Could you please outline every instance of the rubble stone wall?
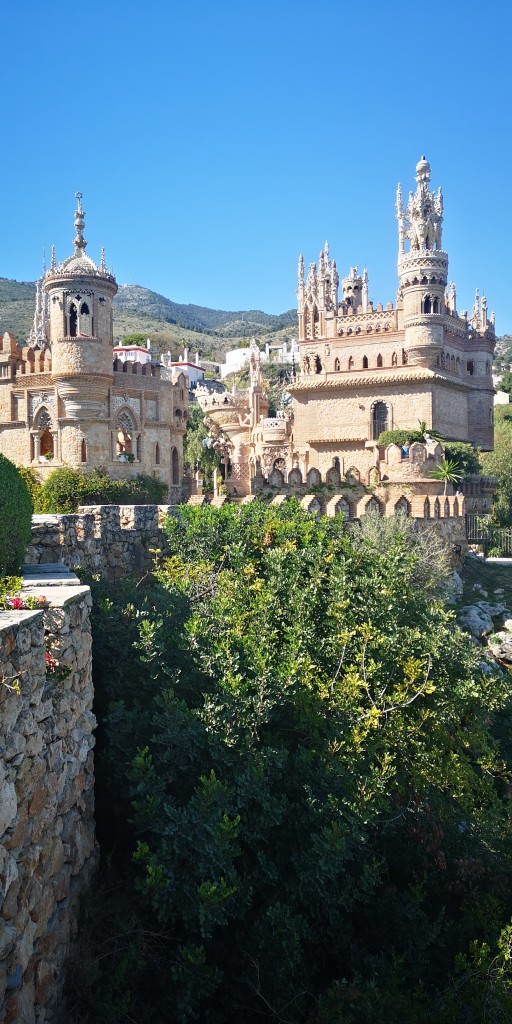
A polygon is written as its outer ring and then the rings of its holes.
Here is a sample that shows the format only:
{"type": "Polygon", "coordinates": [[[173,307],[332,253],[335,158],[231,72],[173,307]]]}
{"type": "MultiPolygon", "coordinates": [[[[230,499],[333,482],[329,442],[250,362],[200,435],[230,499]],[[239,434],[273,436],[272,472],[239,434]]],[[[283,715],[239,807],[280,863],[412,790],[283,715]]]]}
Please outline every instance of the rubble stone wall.
{"type": "Polygon", "coordinates": [[[0,611],[0,1021],[4,1024],[42,1024],[63,1019],[61,1002],[65,960],[75,927],[80,892],[91,876],[97,860],[93,812],[93,694],[91,670],[90,590],[80,585],[53,586],[40,579],[29,592],[46,596],[51,604],[43,611],[0,611]],[[47,675],[46,650],[58,664],[57,673],[47,675]]]}
{"type": "Polygon", "coordinates": [[[150,567],[154,559],[154,550],[165,550],[165,535],[162,529],[164,520],[175,512],[177,506],[122,506],[106,505],[84,507],[76,514],[37,515],[33,517],[31,542],[27,550],[26,559],[27,564],[62,562],[70,568],[82,566],[89,571],[101,573],[106,579],[115,580],[150,567]]]}

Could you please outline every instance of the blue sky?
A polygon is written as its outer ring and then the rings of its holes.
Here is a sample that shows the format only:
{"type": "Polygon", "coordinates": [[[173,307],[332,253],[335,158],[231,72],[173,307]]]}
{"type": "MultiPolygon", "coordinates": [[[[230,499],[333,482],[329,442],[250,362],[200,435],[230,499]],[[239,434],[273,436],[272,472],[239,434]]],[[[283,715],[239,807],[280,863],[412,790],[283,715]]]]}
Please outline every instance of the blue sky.
{"type": "Polygon", "coordinates": [[[489,308],[496,311],[498,333],[512,332],[511,264],[512,210],[511,52],[512,8],[507,2],[381,3],[277,1],[166,3],[155,0],[83,4],[20,2],[7,8],[2,17],[2,159],[0,276],[32,281],[40,271],[43,245],[55,244],[59,260],[72,252],[74,192],[82,190],[89,254],[97,260],[102,243],[119,282],[142,284],[179,301],[227,309],[260,309],[276,313],[295,306],[297,257],[302,251],[306,264],[315,259],[327,237],[342,277],[351,265],[368,265],[371,297],[375,302],[395,300],[397,235],[394,205],[397,180],[406,192],[413,186],[415,164],[424,152],[432,165],[432,186],[443,185],[445,208],[443,246],[450,254],[450,275],[457,283],[458,309],[472,306],[475,286],[487,295],[489,308]]]}

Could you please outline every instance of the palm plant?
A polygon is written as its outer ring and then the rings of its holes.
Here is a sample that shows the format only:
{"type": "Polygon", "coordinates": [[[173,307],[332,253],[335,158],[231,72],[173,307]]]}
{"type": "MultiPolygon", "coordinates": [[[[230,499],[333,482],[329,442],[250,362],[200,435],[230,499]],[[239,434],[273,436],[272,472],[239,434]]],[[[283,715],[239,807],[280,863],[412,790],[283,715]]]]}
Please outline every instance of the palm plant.
{"type": "Polygon", "coordinates": [[[431,478],[444,482],[444,495],[446,495],[448,483],[457,483],[463,478],[463,474],[459,468],[459,464],[454,460],[444,458],[430,473],[431,478]]]}

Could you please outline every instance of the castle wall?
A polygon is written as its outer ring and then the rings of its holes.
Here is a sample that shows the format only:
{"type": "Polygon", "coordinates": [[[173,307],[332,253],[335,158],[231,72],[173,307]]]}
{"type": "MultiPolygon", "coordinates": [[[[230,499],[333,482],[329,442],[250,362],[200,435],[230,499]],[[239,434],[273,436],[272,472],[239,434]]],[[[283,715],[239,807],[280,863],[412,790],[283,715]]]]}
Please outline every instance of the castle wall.
{"type": "Polygon", "coordinates": [[[154,559],[154,550],[165,550],[165,535],[161,529],[167,517],[175,513],[175,506],[85,506],[78,514],[38,515],[33,517],[32,536],[26,555],[26,564],[51,563],[62,562],[69,567],[82,566],[92,572],[99,572],[111,581],[151,567],[154,559]]]}
{"type": "Polygon", "coordinates": [[[45,611],[0,612],[0,720],[2,743],[0,758],[0,1019],[11,1024],[41,1024],[58,1019],[64,975],[63,969],[76,921],[80,891],[87,884],[96,863],[93,810],[93,693],[91,677],[90,589],[79,585],[54,586],[51,579],[29,584],[31,594],[44,594],[52,603],[45,611]],[[71,671],[67,678],[46,676],[46,649],[63,666],[71,671]],[[7,687],[15,679],[19,679],[20,694],[7,687]]]}

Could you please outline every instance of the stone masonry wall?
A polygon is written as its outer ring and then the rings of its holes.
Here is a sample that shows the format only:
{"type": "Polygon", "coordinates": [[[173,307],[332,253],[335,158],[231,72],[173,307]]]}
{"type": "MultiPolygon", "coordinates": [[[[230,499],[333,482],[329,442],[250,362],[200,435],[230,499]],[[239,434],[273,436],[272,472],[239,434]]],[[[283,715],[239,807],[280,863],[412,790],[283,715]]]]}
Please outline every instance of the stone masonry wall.
{"type": "Polygon", "coordinates": [[[107,579],[114,580],[151,567],[154,557],[152,551],[156,549],[164,550],[165,536],[161,528],[166,517],[175,513],[175,506],[112,506],[83,507],[78,514],[38,515],[33,517],[32,536],[25,560],[29,564],[62,562],[70,568],[81,566],[92,572],[99,572],[107,579]]]}
{"type": "Polygon", "coordinates": [[[66,582],[62,566],[59,579],[27,580],[27,593],[46,596],[51,605],[43,611],[0,612],[0,1020],[5,1024],[41,1024],[63,1020],[61,1003],[64,966],[76,921],[80,891],[87,882],[96,863],[93,810],[93,694],[91,674],[90,590],[68,574],[66,582]],[[60,666],[71,670],[66,679],[46,674],[46,649],[60,666]],[[20,694],[8,687],[18,679],[20,694]]]}

